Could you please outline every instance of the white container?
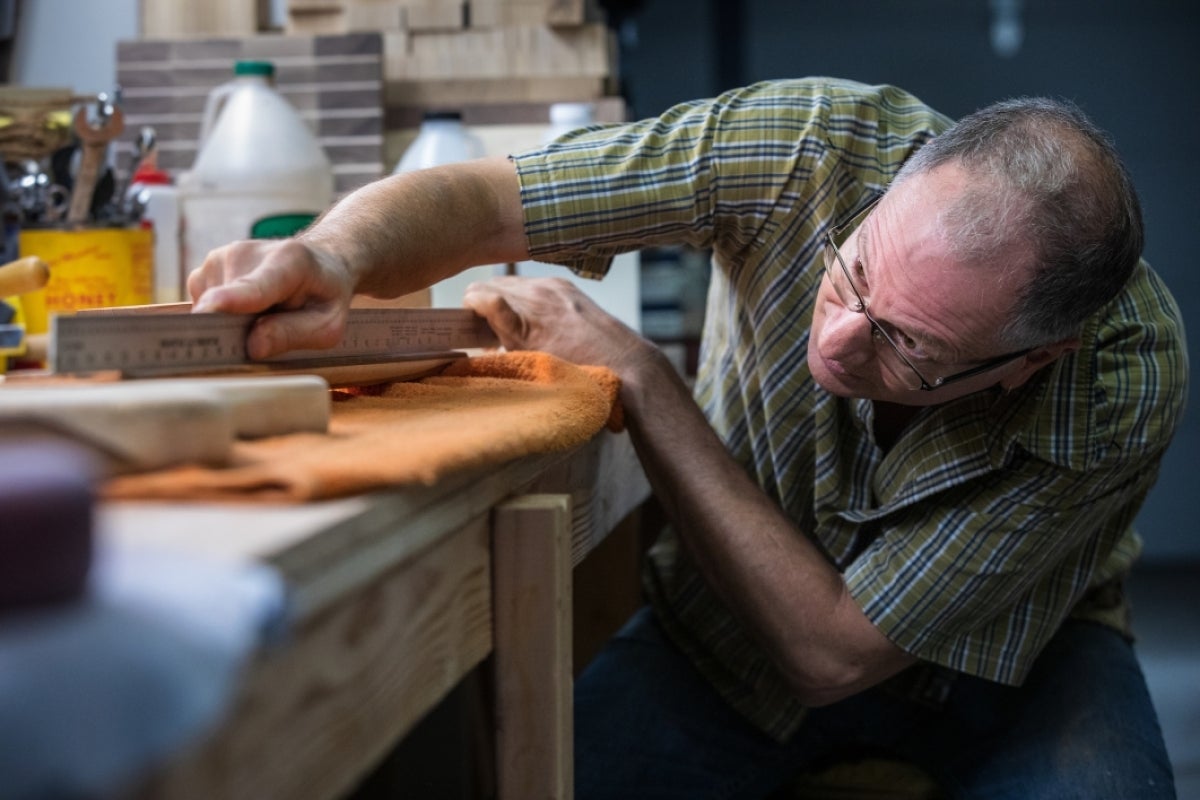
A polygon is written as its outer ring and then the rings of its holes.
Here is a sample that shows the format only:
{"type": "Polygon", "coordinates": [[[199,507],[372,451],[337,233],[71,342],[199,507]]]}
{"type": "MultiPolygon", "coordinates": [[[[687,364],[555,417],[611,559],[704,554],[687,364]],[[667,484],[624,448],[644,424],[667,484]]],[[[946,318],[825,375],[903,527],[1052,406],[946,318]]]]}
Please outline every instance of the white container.
{"type": "Polygon", "coordinates": [[[168,174],[154,167],[146,168],[139,167],[133,178],[128,194],[142,207],[142,220],[151,223],[154,237],[154,303],[170,303],[179,302],[183,296],[184,277],[181,265],[182,246],[180,224],[180,196],[178,188],[172,184],[168,174]]]}
{"type": "Polygon", "coordinates": [[[478,158],[484,156],[484,148],[480,139],[464,129],[459,112],[426,112],[417,136],[405,151],[392,172],[396,174],[478,158]]]}
{"type": "MultiPolygon", "coordinates": [[[[405,151],[392,172],[399,174],[479,158],[486,154],[481,140],[465,129],[458,112],[426,112],[417,136],[405,151]]],[[[486,265],[469,268],[430,287],[430,302],[433,307],[460,307],[466,287],[473,282],[487,279],[504,272],[504,266],[486,265]]]]}
{"type": "Polygon", "coordinates": [[[594,123],[594,104],[573,102],[575,103],[553,103],[549,109],[549,118],[550,124],[543,141],[547,143],[562,135],[577,129],[589,126],[594,123]]]}
{"type": "Polygon", "coordinates": [[[185,272],[200,266],[209,250],[239,239],[288,235],[302,228],[333,202],[333,173],[328,157],[299,113],[272,87],[273,67],[269,62],[239,61],[235,66],[235,79],[212,90],[205,107],[198,154],[191,171],[180,176],[185,272]]]}

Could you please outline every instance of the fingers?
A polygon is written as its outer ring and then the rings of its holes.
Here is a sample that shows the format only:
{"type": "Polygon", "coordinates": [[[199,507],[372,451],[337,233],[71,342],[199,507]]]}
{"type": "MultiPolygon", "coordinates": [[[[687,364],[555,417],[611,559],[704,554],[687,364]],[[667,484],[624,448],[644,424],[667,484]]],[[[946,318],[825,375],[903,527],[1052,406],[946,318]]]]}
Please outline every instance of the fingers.
{"type": "Polygon", "coordinates": [[[465,306],[487,320],[489,325],[496,333],[502,345],[509,350],[529,349],[529,325],[526,319],[514,308],[501,290],[501,286],[484,282],[473,282],[465,289],[463,302],[465,306]]]}
{"type": "Polygon", "coordinates": [[[247,353],[254,359],[268,358],[288,350],[325,348],[337,344],[343,334],[346,316],[353,291],[353,279],[345,265],[329,254],[323,254],[294,240],[238,242],[212,251],[202,266],[189,276],[188,289],[193,299],[193,313],[208,312],[262,314],[247,338],[247,353]]]}
{"type": "Polygon", "coordinates": [[[251,359],[262,360],[288,351],[300,349],[318,349],[332,347],[340,341],[344,332],[346,316],[337,309],[326,307],[307,307],[300,310],[267,314],[258,318],[247,339],[247,353],[251,359]]]}
{"type": "Polygon", "coordinates": [[[202,265],[191,272],[187,279],[187,290],[194,304],[209,290],[223,285],[252,269],[260,260],[253,252],[256,248],[252,242],[240,242],[220,248],[208,253],[202,265]]]}
{"type": "Polygon", "coordinates": [[[316,264],[310,253],[304,248],[288,242],[272,242],[261,241],[235,243],[211,252],[201,267],[189,276],[188,288],[194,302],[193,310],[199,312],[252,313],[259,312],[288,301],[307,283],[311,283],[316,264]]]}
{"type": "Polygon", "coordinates": [[[234,282],[205,289],[198,298],[194,298],[192,310],[197,313],[212,312],[235,313],[254,313],[270,307],[274,304],[259,282],[251,278],[238,278],[234,282]]]}
{"type": "Polygon", "coordinates": [[[617,368],[639,357],[644,340],[635,332],[596,305],[581,289],[570,282],[556,278],[503,277],[470,285],[464,295],[464,304],[486,318],[506,348],[544,351],[576,363],[602,365],[617,368]]]}

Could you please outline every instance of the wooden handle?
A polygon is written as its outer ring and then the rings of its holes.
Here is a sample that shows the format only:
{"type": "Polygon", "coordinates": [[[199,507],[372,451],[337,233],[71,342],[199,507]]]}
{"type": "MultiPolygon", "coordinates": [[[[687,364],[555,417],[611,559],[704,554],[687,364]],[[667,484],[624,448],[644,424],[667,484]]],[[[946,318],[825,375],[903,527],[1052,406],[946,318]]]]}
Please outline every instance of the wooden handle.
{"type": "Polygon", "coordinates": [[[50,273],[49,266],[40,258],[36,256],[27,256],[0,266],[0,297],[23,294],[43,288],[49,280],[50,273]]]}
{"type": "Polygon", "coordinates": [[[82,146],[82,156],[71,194],[67,220],[70,224],[82,224],[88,220],[100,168],[108,145],[89,142],[84,142],[82,146]]]}

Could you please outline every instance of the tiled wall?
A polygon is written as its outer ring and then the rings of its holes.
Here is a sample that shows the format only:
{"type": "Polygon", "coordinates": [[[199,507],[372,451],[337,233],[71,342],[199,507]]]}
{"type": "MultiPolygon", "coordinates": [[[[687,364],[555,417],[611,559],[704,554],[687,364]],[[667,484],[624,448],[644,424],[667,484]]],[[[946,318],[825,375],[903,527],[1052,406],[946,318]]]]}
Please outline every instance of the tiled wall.
{"type": "Polygon", "coordinates": [[[384,174],[383,53],[382,37],[377,32],[328,36],[262,36],[246,38],[146,40],[120,42],[117,47],[117,81],[121,87],[126,126],[121,138],[118,161],[122,170],[128,164],[141,126],[153,126],[157,135],[160,165],[173,174],[190,168],[196,156],[199,131],[206,97],[213,88],[231,79],[234,61],[245,59],[272,61],[276,68],[276,88],[291,102],[313,129],[334,166],[336,192],[340,196],[384,174]]]}

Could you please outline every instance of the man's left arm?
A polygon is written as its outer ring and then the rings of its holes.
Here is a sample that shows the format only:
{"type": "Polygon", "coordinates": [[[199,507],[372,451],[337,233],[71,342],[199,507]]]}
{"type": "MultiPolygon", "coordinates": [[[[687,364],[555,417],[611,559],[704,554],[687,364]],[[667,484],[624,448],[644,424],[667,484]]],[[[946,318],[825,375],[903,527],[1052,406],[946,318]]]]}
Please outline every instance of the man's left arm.
{"type": "Polygon", "coordinates": [[[888,640],[858,608],[839,572],[730,456],[673,367],[654,346],[602,311],[566,281],[524,281],[517,279],[475,284],[468,290],[465,302],[488,320],[508,349],[539,349],[576,362],[608,366],[618,374],[627,424],[648,478],[708,582],[757,637],[805,704],[815,706],[836,702],[893,675],[916,660],[888,640]]]}

